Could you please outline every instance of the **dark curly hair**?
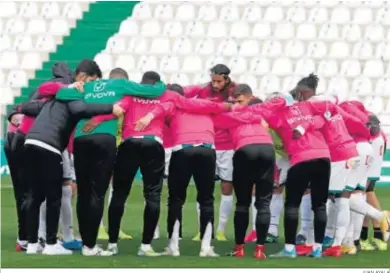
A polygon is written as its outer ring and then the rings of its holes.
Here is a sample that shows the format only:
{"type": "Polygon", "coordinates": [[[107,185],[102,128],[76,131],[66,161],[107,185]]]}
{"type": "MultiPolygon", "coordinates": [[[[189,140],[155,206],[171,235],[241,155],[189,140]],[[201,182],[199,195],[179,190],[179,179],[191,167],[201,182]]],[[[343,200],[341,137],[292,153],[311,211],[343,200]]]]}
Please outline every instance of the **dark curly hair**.
{"type": "Polygon", "coordinates": [[[310,75],[301,79],[297,84],[297,88],[300,88],[311,89],[315,92],[318,86],[319,81],[319,77],[316,75],[312,73],[310,75]]]}

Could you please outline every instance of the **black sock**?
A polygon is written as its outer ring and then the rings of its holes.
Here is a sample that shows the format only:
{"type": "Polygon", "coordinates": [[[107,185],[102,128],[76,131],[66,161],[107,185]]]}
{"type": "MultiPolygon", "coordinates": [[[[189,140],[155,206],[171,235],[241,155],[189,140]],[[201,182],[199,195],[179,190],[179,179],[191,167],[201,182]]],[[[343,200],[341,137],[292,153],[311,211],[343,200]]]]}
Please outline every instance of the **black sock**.
{"type": "Polygon", "coordinates": [[[368,227],[363,227],[361,232],[360,239],[363,240],[367,240],[368,238],[368,227]]]}
{"type": "Polygon", "coordinates": [[[354,244],[358,249],[360,246],[360,240],[355,240],[354,243],[354,244]]]}
{"type": "Polygon", "coordinates": [[[373,237],[376,239],[383,240],[383,236],[381,231],[380,228],[374,228],[374,233],[373,237]]]}

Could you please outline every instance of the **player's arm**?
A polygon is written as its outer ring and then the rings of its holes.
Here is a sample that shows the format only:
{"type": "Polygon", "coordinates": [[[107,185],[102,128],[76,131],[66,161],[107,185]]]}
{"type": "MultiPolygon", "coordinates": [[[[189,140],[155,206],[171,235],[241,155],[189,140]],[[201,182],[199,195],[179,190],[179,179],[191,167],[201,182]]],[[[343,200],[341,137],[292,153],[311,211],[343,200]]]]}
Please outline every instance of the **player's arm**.
{"type": "Polygon", "coordinates": [[[142,84],[131,81],[124,79],[113,79],[113,87],[118,89],[119,90],[123,91],[123,95],[138,96],[138,97],[153,98],[161,96],[166,90],[166,87],[164,83],[160,81],[154,84],[155,85],[146,84],[142,84]]]}

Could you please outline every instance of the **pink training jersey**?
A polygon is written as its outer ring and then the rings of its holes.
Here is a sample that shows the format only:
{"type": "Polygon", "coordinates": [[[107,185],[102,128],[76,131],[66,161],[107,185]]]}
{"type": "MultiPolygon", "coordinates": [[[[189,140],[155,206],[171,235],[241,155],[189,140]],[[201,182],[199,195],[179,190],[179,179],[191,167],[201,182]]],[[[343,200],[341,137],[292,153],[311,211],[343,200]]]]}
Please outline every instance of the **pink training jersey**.
{"type": "MultiPolygon", "coordinates": [[[[163,95],[156,99],[144,99],[128,96],[124,97],[120,102],[120,106],[125,110],[125,114],[123,123],[122,138],[139,136],[152,135],[163,139],[163,132],[166,119],[164,115],[173,116],[175,107],[190,113],[196,113],[199,117],[202,114],[218,113],[228,110],[223,104],[201,99],[187,99],[172,91],[166,91],[163,95]],[[149,113],[151,113],[155,116],[148,126],[142,131],[135,131],[134,123],[149,113]],[[155,107],[158,105],[165,105],[165,107],[155,107]]],[[[93,120],[99,122],[110,119],[115,118],[111,113],[110,115],[103,115],[94,117],[93,120]]],[[[173,145],[175,145],[175,139],[177,139],[173,126],[178,126],[172,119],[170,123],[173,145]]],[[[187,120],[184,124],[180,123],[180,126],[184,126],[192,128],[199,125],[190,121],[192,120],[187,120]]],[[[185,143],[189,145],[194,143],[185,143]]]]}
{"type": "MultiPolygon", "coordinates": [[[[289,155],[291,167],[292,166],[301,162],[321,158],[330,158],[330,155],[328,147],[323,136],[319,130],[323,125],[318,123],[313,117],[312,107],[305,102],[296,103],[291,106],[283,106],[278,103],[280,100],[285,101],[281,98],[276,98],[270,101],[274,101],[273,106],[268,107],[268,102],[247,107],[263,116],[273,130],[274,129],[279,135],[283,142],[285,150],[289,155]],[[293,132],[296,128],[304,131],[301,137],[297,139],[293,139],[293,132]],[[264,109],[266,105],[268,109],[264,109]]],[[[324,102],[315,102],[319,104],[324,102]]]]}
{"type": "MultiPolygon", "coordinates": [[[[236,87],[236,83],[232,83],[227,89],[227,94],[220,92],[214,92],[211,83],[201,85],[193,85],[184,87],[184,95],[188,98],[192,98],[196,97],[198,98],[207,99],[218,102],[222,102],[227,100],[231,98],[235,87],[236,87]]],[[[227,129],[217,129],[215,133],[215,142],[216,150],[232,150],[234,146],[230,135],[227,129]]]]}
{"type": "MultiPolygon", "coordinates": [[[[365,109],[363,104],[361,102],[355,101],[345,101],[347,102],[340,103],[339,106],[341,108],[346,112],[352,115],[357,118],[366,125],[369,121],[369,116],[365,109]]],[[[367,136],[366,135],[362,135],[361,132],[353,131],[355,132],[350,132],[350,134],[355,141],[356,143],[363,142],[369,142],[371,139],[371,135],[367,136]]],[[[368,130],[368,128],[365,129],[368,130]]]]}
{"type": "Polygon", "coordinates": [[[261,125],[262,116],[254,113],[246,109],[246,110],[238,112],[233,112],[225,113],[215,116],[213,120],[215,128],[225,129],[229,130],[229,132],[232,138],[234,146],[234,150],[237,150],[244,146],[251,144],[273,144],[272,139],[265,127],[261,125]]]}
{"type": "Polygon", "coordinates": [[[165,122],[163,129],[163,142],[164,148],[171,148],[173,145],[172,137],[172,133],[170,128],[166,123],[168,122],[165,122]]]}

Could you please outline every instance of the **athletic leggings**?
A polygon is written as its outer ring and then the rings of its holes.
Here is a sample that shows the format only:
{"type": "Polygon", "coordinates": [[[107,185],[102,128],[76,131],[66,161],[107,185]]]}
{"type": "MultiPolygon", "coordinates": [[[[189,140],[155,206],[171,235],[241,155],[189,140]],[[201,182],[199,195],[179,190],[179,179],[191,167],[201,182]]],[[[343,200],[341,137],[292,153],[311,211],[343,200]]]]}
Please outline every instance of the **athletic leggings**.
{"type": "Polygon", "coordinates": [[[327,219],[326,208],[326,204],[328,197],[328,193],[330,174],[330,162],[328,158],[321,158],[306,161],[296,164],[289,169],[286,182],[286,192],[285,207],[284,224],[285,240],[286,244],[295,244],[295,239],[297,232],[299,213],[299,209],[304,192],[310,187],[311,191],[312,209],[314,213],[314,222],[315,242],[322,244],[324,237],[327,219]]]}
{"type": "Polygon", "coordinates": [[[163,146],[155,140],[150,138],[128,138],[119,146],[114,170],[113,181],[113,192],[112,199],[109,206],[109,243],[116,243],[118,239],[120,224],[124,211],[124,206],[138,169],[140,168],[143,179],[143,192],[145,200],[144,218],[144,222],[142,240],[142,244],[150,244],[153,238],[155,229],[159,219],[160,211],[161,194],[165,164],[165,152],[163,146]]]}
{"type": "Polygon", "coordinates": [[[201,238],[203,238],[204,233],[209,222],[213,230],[214,214],[214,195],[216,159],[216,155],[215,150],[207,147],[198,146],[196,147],[187,147],[172,153],[169,169],[168,186],[169,193],[168,204],[168,212],[167,227],[169,239],[171,238],[175,222],[178,220],[181,225],[182,208],[186,198],[186,192],[191,178],[193,175],[197,193],[197,201],[200,206],[200,228],[201,238]]]}
{"type": "Polygon", "coordinates": [[[117,149],[115,137],[109,134],[94,134],[75,138],[74,143],[74,161],[77,180],[77,214],[80,233],[84,245],[92,249],[96,244],[98,231],[104,208],[104,199],[114,167],[117,149]]]}
{"type": "Polygon", "coordinates": [[[27,210],[25,202],[27,195],[28,189],[24,178],[23,177],[24,148],[25,134],[18,132],[14,133],[7,133],[7,134],[4,146],[4,150],[7,160],[10,171],[13,187],[14,192],[14,196],[16,203],[17,216],[18,220],[18,239],[22,241],[27,241],[27,210]]]}
{"type": "Polygon", "coordinates": [[[59,153],[53,152],[41,147],[35,145],[27,144],[25,147],[24,156],[27,164],[24,165],[26,179],[28,187],[28,196],[26,202],[28,209],[27,215],[28,231],[28,239],[29,243],[38,243],[39,214],[41,203],[46,200],[47,211],[46,220],[46,243],[50,245],[57,243],[57,236],[61,203],[62,193],[63,172],[62,163],[62,155],[59,153]]]}
{"type": "Polygon", "coordinates": [[[237,201],[234,219],[235,238],[236,244],[243,244],[245,235],[249,221],[249,208],[251,203],[253,184],[256,186],[256,197],[255,206],[257,209],[256,223],[257,239],[257,244],[264,245],[270,222],[270,210],[269,206],[272,198],[275,162],[274,149],[272,144],[251,144],[242,147],[236,151],[233,157],[233,186],[237,201]]]}

